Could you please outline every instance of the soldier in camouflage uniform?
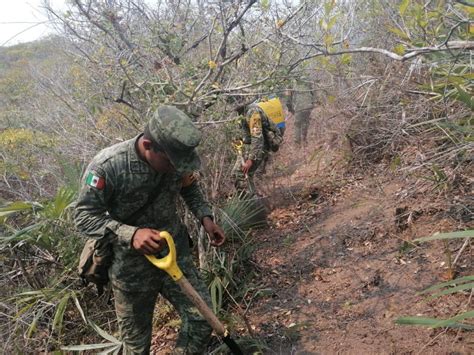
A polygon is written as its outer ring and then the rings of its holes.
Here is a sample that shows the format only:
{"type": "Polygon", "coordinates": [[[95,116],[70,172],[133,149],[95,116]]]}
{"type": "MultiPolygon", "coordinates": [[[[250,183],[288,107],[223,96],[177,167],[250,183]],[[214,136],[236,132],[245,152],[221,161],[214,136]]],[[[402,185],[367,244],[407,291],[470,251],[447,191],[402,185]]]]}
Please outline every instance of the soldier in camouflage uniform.
{"type": "Polygon", "coordinates": [[[194,149],[200,142],[200,132],[183,112],[171,106],[161,106],[156,111],[146,127],[144,134],[102,150],[92,161],[85,172],[75,210],[75,221],[79,230],[88,237],[108,240],[113,250],[113,261],[108,272],[114,293],[115,307],[125,354],[149,354],[152,332],[152,319],[155,302],[159,293],[171,302],[181,317],[182,323],[175,350],[175,354],[192,354],[204,352],[212,330],[200,313],[165,272],[155,267],[145,258],[143,254],[158,254],[159,258],[167,254],[166,241],[159,236],[160,231],[168,231],[175,239],[179,267],[206,302],[210,304],[209,294],[191,258],[187,229],[178,216],[176,205],[177,198],[180,194],[195,216],[201,221],[214,246],[221,246],[226,241],[222,229],[213,222],[211,210],[191,172],[199,170],[200,161],[194,149]]]}
{"type": "Polygon", "coordinates": [[[293,89],[290,91],[287,104],[288,109],[294,116],[294,141],[298,147],[299,146],[306,143],[308,130],[310,122],[310,114],[315,105],[315,95],[313,86],[310,82],[304,81],[298,81],[293,89]]]}
{"type": "Polygon", "coordinates": [[[251,104],[241,121],[242,127],[242,131],[243,137],[241,147],[236,161],[232,170],[232,174],[236,190],[239,195],[253,196],[256,192],[255,188],[254,177],[256,171],[269,154],[269,150],[264,138],[262,118],[260,111],[257,105],[251,104]]]}

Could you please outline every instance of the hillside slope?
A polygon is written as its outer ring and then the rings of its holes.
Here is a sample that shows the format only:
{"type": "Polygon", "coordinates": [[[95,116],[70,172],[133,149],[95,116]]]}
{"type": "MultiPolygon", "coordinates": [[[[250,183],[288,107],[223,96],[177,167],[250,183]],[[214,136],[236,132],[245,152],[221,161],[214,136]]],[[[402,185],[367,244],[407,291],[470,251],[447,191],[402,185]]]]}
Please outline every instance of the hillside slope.
{"type": "MultiPolygon", "coordinates": [[[[270,228],[257,237],[258,245],[255,255],[255,264],[269,296],[256,301],[247,314],[256,334],[269,344],[271,354],[330,354],[453,353],[468,354],[474,351],[472,334],[461,331],[436,330],[394,324],[395,319],[404,315],[447,318],[472,308],[472,294],[457,294],[429,301],[416,293],[434,284],[449,279],[443,242],[435,242],[416,246],[406,242],[438,231],[445,232],[472,226],[472,217],[456,219],[445,213],[446,202],[442,196],[409,193],[409,179],[393,173],[382,164],[368,169],[348,169],[340,158],[328,147],[310,138],[308,147],[297,150],[291,142],[291,120],[284,149],[275,157],[273,172],[276,176],[271,198],[270,228]],[[285,166],[288,170],[282,174],[280,166],[285,166]]],[[[469,251],[465,251],[459,259],[455,268],[460,276],[473,273],[469,251]]],[[[449,246],[455,252],[462,246],[460,242],[449,246]]]]}

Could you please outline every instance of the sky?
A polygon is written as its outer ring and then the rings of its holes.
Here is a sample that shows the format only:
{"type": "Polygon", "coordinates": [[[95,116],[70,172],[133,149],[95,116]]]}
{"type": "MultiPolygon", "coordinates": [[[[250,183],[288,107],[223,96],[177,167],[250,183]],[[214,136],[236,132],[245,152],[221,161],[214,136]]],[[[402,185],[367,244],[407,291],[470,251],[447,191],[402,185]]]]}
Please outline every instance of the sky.
{"type": "MultiPolygon", "coordinates": [[[[51,27],[48,27],[48,20],[44,9],[42,8],[43,0],[0,0],[0,46],[7,46],[32,41],[40,38],[52,33],[51,27]]],[[[53,8],[58,8],[65,7],[66,0],[49,0],[53,8]]]]}

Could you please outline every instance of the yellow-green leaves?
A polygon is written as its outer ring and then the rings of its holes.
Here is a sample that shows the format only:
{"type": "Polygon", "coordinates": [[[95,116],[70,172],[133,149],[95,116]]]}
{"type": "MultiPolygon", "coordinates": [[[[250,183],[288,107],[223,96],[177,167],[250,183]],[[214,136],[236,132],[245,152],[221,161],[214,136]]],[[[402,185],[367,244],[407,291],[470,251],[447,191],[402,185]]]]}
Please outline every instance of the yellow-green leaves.
{"type": "Polygon", "coordinates": [[[269,10],[270,8],[270,0],[261,0],[260,3],[260,8],[265,12],[269,10]]]}
{"type": "Polygon", "coordinates": [[[395,34],[402,39],[409,40],[410,40],[410,37],[405,32],[400,29],[396,27],[388,27],[388,30],[393,33],[395,34]]]}
{"type": "Polygon", "coordinates": [[[335,15],[331,17],[327,25],[327,29],[329,30],[335,25],[338,18],[338,17],[339,16],[335,15]]]}
{"type": "Polygon", "coordinates": [[[472,93],[469,93],[466,91],[460,86],[455,84],[454,87],[455,85],[457,92],[457,96],[456,94],[457,99],[467,105],[470,109],[474,110],[474,102],[472,93]]]}
{"type": "Polygon", "coordinates": [[[27,202],[17,201],[0,208],[0,217],[6,217],[12,214],[15,214],[19,212],[29,211],[33,209],[35,206],[32,202],[27,202]]]}
{"type": "Polygon", "coordinates": [[[330,15],[329,14],[333,9],[335,5],[335,0],[328,0],[330,1],[326,1],[325,5],[324,3],[325,13],[326,15],[330,15]]]}
{"type": "Polygon", "coordinates": [[[344,54],[342,54],[341,59],[341,63],[347,65],[349,65],[351,63],[352,57],[350,54],[346,53],[344,54]]]}
{"type": "Polygon", "coordinates": [[[400,15],[404,15],[410,3],[410,0],[403,0],[400,5],[399,8],[400,15]]]}
{"type": "Polygon", "coordinates": [[[456,4],[456,7],[466,12],[471,18],[472,20],[472,16],[474,15],[474,8],[471,4],[471,6],[469,6],[462,4],[458,4],[460,3],[456,4]]]}
{"type": "Polygon", "coordinates": [[[326,46],[326,47],[330,47],[332,44],[334,40],[334,37],[330,34],[329,33],[324,36],[324,42],[326,46]]]}
{"type": "Polygon", "coordinates": [[[328,31],[336,24],[338,17],[339,16],[335,15],[331,17],[330,17],[328,21],[327,22],[325,18],[321,19],[319,23],[321,27],[324,31],[328,31]]]}
{"type": "Polygon", "coordinates": [[[5,149],[17,149],[22,146],[31,145],[42,147],[50,147],[54,145],[54,139],[45,134],[27,129],[19,128],[9,128],[0,133],[0,145],[5,149]]]}
{"type": "Polygon", "coordinates": [[[54,330],[59,334],[61,334],[63,328],[63,324],[65,312],[71,295],[70,293],[65,293],[65,294],[58,304],[56,308],[56,310],[53,321],[53,326],[52,324],[53,330],[54,330]]]}
{"type": "Polygon", "coordinates": [[[217,63],[215,61],[211,60],[208,63],[208,65],[209,69],[213,70],[213,69],[217,68],[217,63]]]}
{"type": "Polygon", "coordinates": [[[336,10],[335,14],[330,15],[333,11],[336,3],[335,0],[325,1],[324,7],[325,9],[325,14],[319,21],[319,25],[323,33],[323,41],[326,47],[326,50],[329,51],[333,45],[334,41],[334,35],[330,32],[336,24],[339,17],[339,15],[336,10]]]}
{"type": "Polygon", "coordinates": [[[399,44],[397,45],[393,48],[393,50],[394,52],[399,55],[403,56],[405,53],[405,48],[403,44],[399,44]]]}

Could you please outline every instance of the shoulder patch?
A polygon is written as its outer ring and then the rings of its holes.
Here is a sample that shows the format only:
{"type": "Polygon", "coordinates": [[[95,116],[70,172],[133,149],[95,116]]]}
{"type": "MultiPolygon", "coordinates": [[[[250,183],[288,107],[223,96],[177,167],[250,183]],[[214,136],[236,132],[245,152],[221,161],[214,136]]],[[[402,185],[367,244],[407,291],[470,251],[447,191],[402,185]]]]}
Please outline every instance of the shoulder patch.
{"type": "Polygon", "coordinates": [[[259,136],[262,132],[262,122],[260,114],[258,111],[254,111],[250,118],[249,126],[250,130],[252,136],[259,136]]]}
{"type": "Polygon", "coordinates": [[[95,172],[90,171],[87,176],[86,179],[86,184],[99,190],[103,190],[105,187],[105,178],[96,174],[95,172]]]}

